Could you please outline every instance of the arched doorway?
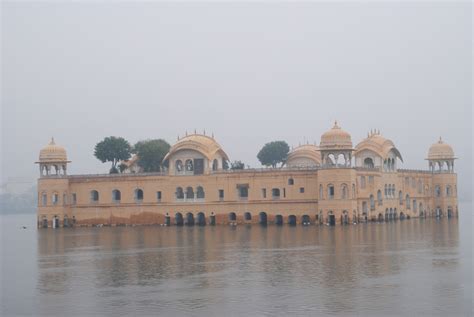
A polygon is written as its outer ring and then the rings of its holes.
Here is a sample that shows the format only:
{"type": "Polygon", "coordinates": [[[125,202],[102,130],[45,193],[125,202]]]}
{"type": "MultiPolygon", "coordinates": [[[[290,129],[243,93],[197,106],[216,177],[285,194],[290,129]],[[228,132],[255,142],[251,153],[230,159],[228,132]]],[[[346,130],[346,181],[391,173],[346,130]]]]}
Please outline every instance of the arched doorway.
{"type": "Polygon", "coordinates": [[[166,213],[165,220],[165,224],[166,226],[170,226],[171,224],[171,218],[168,213],[166,213]]]}
{"type": "Polygon", "coordinates": [[[450,218],[453,216],[453,212],[451,207],[448,207],[447,213],[447,217],[450,218]]]}
{"type": "Polygon", "coordinates": [[[336,224],[336,220],[335,216],[331,210],[328,214],[328,224],[331,226],[335,226],[336,224]]]}
{"type": "Polygon", "coordinates": [[[64,215],[63,223],[63,227],[65,227],[65,228],[69,227],[69,220],[67,215],[64,215]]]}
{"type": "Polygon", "coordinates": [[[203,212],[199,212],[197,215],[197,224],[200,226],[204,226],[206,225],[206,221],[205,216],[203,212]]]}
{"type": "Polygon", "coordinates": [[[379,213],[378,216],[378,220],[379,222],[383,222],[383,217],[382,213],[379,213]]]}
{"type": "Polygon", "coordinates": [[[188,226],[193,226],[195,224],[194,219],[194,217],[192,213],[190,212],[189,211],[186,215],[186,220],[185,224],[188,226]]]}
{"type": "Polygon", "coordinates": [[[236,214],[235,212],[231,212],[230,214],[229,212],[229,221],[231,222],[235,222],[236,220],[236,214]]]}
{"type": "Polygon", "coordinates": [[[296,224],[296,216],[294,215],[290,215],[288,218],[288,224],[291,226],[295,226],[296,224]]]}
{"type": "Polygon", "coordinates": [[[42,227],[44,228],[48,228],[48,221],[46,216],[43,216],[42,223],[42,227]]]}
{"type": "Polygon", "coordinates": [[[276,215],[275,220],[275,224],[280,226],[283,225],[283,216],[281,215],[276,215]]]}
{"type": "Polygon", "coordinates": [[[404,220],[405,218],[405,214],[402,212],[400,212],[400,220],[404,220]]]}
{"type": "Polygon", "coordinates": [[[267,225],[267,216],[266,212],[260,212],[259,217],[259,223],[262,225],[267,225]]]}
{"type": "Polygon", "coordinates": [[[59,228],[59,220],[58,216],[54,216],[53,221],[53,228],[59,228]]]}
{"type": "Polygon", "coordinates": [[[183,215],[179,212],[175,214],[175,222],[176,226],[183,226],[184,222],[183,217],[183,215]]]}
{"type": "Polygon", "coordinates": [[[343,211],[343,224],[347,225],[348,223],[349,225],[349,216],[347,210],[343,211]]]}
{"type": "Polygon", "coordinates": [[[310,223],[310,219],[309,215],[303,215],[302,218],[302,224],[305,225],[309,225],[310,223]]]}
{"type": "Polygon", "coordinates": [[[245,221],[251,221],[252,217],[250,212],[245,212],[244,217],[245,221]]]}
{"type": "Polygon", "coordinates": [[[214,213],[215,212],[212,212],[210,218],[210,223],[208,223],[212,226],[214,226],[216,223],[216,217],[214,213]]]}

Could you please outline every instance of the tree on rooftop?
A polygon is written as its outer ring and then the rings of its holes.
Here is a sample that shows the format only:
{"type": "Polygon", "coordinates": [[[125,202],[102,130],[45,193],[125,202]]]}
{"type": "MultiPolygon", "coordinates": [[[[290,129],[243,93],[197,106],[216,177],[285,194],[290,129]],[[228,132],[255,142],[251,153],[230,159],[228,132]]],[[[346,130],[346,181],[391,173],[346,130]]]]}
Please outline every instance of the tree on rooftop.
{"type": "Polygon", "coordinates": [[[118,162],[130,159],[131,153],[131,147],[128,141],[121,137],[110,136],[106,138],[100,142],[96,144],[94,151],[95,157],[104,163],[107,162],[111,162],[112,166],[109,173],[117,173],[118,171],[117,166],[118,162]]]}
{"type": "Polygon", "coordinates": [[[278,163],[284,164],[287,158],[290,149],[288,144],[284,141],[274,141],[264,145],[262,149],[259,152],[257,156],[262,165],[267,166],[272,166],[274,169],[278,163]]]}
{"type": "Polygon", "coordinates": [[[163,160],[166,155],[170,149],[170,144],[162,139],[154,139],[152,140],[146,140],[140,141],[135,144],[133,148],[133,152],[137,155],[138,159],[137,164],[142,168],[144,172],[157,172],[161,171],[164,165],[163,160]]]}
{"type": "Polygon", "coordinates": [[[232,162],[231,165],[230,169],[233,170],[241,170],[245,168],[245,164],[239,160],[236,160],[232,162]]]}

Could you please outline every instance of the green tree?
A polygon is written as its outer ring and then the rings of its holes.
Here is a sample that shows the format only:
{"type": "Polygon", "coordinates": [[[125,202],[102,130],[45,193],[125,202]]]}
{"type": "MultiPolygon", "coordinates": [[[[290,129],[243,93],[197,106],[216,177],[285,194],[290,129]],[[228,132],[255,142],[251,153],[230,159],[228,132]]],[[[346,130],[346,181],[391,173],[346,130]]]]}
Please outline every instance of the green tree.
{"type": "Polygon", "coordinates": [[[109,173],[118,173],[117,164],[121,161],[130,159],[131,153],[131,147],[128,141],[121,137],[110,136],[106,138],[100,142],[96,144],[94,151],[95,157],[104,163],[107,162],[112,162],[112,166],[109,173]]]}
{"type": "Polygon", "coordinates": [[[233,170],[241,170],[245,168],[245,164],[239,160],[238,160],[231,162],[231,166],[230,169],[233,170]]]}
{"type": "Polygon", "coordinates": [[[133,151],[138,157],[137,164],[142,168],[144,172],[158,172],[162,170],[163,166],[163,160],[165,156],[170,150],[170,145],[165,140],[161,139],[155,139],[151,140],[146,140],[137,142],[134,146],[133,151]]]}
{"type": "Polygon", "coordinates": [[[275,168],[278,163],[284,164],[287,158],[290,149],[288,144],[284,141],[274,141],[264,145],[262,149],[259,152],[257,156],[262,165],[271,166],[275,168]]]}

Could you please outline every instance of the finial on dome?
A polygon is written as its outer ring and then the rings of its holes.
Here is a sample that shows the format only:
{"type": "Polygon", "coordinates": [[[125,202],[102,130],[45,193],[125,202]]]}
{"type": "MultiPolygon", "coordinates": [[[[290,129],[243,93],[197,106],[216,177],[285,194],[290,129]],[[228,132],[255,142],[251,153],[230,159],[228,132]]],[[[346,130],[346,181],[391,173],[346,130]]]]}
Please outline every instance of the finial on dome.
{"type": "Polygon", "coordinates": [[[440,135],[438,143],[442,144],[443,143],[442,138],[440,135]]]}
{"type": "Polygon", "coordinates": [[[336,119],[334,122],[334,127],[332,127],[336,129],[340,128],[338,125],[338,123],[336,119]]]}
{"type": "Polygon", "coordinates": [[[55,145],[54,137],[51,137],[51,141],[50,141],[49,145],[55,145]]]}

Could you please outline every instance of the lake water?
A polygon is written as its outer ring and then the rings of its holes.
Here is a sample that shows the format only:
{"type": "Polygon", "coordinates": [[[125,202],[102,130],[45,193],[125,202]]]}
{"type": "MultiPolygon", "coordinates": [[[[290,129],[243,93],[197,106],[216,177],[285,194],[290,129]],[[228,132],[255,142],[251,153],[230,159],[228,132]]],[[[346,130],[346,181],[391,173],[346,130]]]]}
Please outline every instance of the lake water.
{"type": "Polygon", "coordinates": [[[186,227],[138,227],[53,229],[36,230],[36,215],[1,216],[1,316],[30,315],[179,315],[378,315],[434,315],[465,316],[473,314],[472,278],[473,216],[471,204],[463,204],[460,209],[460,219],[414,219],[381,224],[374,223],[335,227],[319,226],[275,227],[246,226],[186,227]]]}

